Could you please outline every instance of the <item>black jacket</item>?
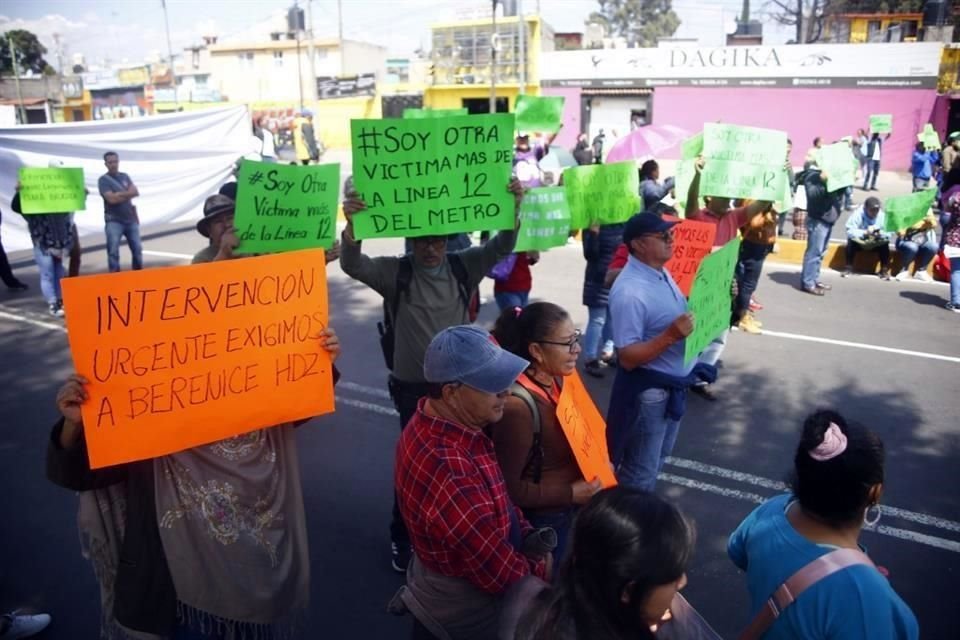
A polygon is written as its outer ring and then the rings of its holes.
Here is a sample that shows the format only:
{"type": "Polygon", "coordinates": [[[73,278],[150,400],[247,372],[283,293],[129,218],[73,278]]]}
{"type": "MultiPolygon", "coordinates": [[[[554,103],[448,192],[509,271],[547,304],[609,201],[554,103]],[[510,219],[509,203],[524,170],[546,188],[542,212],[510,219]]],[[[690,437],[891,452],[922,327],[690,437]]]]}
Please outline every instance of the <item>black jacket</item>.
{"type": "Polygon", "coordinates": [[[809,170],[803,173],[803,183],[805,187],[807,198],[807,212],[810,217],[828,224],[833,224],[839,219],[842,203],[843,189],[828,193],[826,184],[821,178],[821,173],[817,170],[809,170]]]}
{"type": "Polygon", "coordinates": [[[585,229],[582,234],[583,246],[583,254],[587,261],[585,268],[582,303],[589,307],[603,307],[607,305],[609,292],[603,285],[606,272],[617,248],[622,241],[623,229],[624,225],[620,223],[600,226],[599,232],[595,233],[589,229],[585,229]]]}

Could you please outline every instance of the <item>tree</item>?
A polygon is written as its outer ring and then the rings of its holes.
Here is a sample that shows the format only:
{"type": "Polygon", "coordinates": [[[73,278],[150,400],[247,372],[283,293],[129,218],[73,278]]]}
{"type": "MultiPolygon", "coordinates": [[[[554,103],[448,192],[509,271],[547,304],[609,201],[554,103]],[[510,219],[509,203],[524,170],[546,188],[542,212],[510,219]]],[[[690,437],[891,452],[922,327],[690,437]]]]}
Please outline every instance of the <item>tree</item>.
{"type": "Polygon", "coordinates": [[[17,63],[20,73],[30,72],[51,75],[57,72],[44,60],[43,56],[47,51],[34,34],[25,30],[12,30],[0,35],[0,73],[12,74],[14,70],[11,56],[9,40],[13,41],[17,59],[17,63]]]}
{"type": "Polygon", "coordinates": [[[680,20],[672,9],[671,0],[598,0],[600,10],[591,14],[588,21],[602,24],[606,29],[607,35],[625,38],[630,46],[651,47],[656,46],[658,39],[673,36],[680,24],[680,20]]]}
{"type": "Polygon", "coordinates": [[[823,33],[825,21],[832,15],[844,13],[917,13],[921,11],[925,0],[769,0],[772,17],[779,23],[796,28],[795,43],[810,43],[818,41],[823,33]]]}

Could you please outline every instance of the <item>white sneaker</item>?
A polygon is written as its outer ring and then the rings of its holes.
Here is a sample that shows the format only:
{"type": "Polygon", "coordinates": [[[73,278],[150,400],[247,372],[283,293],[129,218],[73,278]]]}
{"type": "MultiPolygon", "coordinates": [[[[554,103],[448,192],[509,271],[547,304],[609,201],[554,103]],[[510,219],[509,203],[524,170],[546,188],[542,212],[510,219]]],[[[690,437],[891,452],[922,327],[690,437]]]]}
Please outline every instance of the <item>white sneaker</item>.
{"type": "Polygon", "coordinates": [[[899,282],[903,282],[911,278],[911,276],[908,269],[903,269],[896,275],[894,279],[899,282]]]}
{"type": "Polygon", "coordinates": [[[922,282],[926,282],[928,283],[933,281],[931,277],[925,270],[921,270],[916,272],[913,276],[915,280],[918,280],[922,282]]]}
{"type": "Polygon", "coordinates": [[[19,614],[15,611],[3,616],[10,621],[10,625],[7,630],[0,636],[3,640],[17,640],[33,636],[44,630],[51,623],[51,616],[47,614],[27,615],[19,614]]]}

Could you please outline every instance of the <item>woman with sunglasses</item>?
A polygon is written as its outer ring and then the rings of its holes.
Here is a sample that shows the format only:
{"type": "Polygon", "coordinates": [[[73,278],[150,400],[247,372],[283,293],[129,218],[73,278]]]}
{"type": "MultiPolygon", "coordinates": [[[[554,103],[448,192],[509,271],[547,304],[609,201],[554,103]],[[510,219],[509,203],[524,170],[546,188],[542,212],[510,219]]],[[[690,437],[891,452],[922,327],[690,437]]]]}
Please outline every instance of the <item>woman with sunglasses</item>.
{"type": "Polygon", "coordinates": [[[574,372],[580,350],[580,334],[563,308],[549,302],[536,302],[522,309],[518,307],[504,310],[496,322],[492,333],[503,348],[529,361],[530,365],[513,386],[505,404],[503,418],[491,427],[491,434],[510,497],[535,527],[551,527],[557,532],[557,546],[553,555],[558,562],[562,557],[567,535],[577,508],[588,500],[602,488],[599,479],[584,479],[556,416],[556,408],[564,378],[574,372]]]}

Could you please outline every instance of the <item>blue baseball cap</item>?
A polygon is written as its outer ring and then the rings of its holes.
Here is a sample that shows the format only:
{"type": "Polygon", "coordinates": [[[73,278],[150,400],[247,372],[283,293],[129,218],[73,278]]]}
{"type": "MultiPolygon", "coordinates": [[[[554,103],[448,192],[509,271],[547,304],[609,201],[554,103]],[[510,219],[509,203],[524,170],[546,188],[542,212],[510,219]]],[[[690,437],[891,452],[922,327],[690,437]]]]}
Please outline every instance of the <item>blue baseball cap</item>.
{"type": "Polygon", "coordinates": [[[426,351],[424,361],[424,376],[427,381],[433,383],[459,382],[486,393],[497,394],[507,390],[529,366],[529,362],[501,348],[487,331],[474,325],[458,325],[443,330],[432,339],[426,351]]]}

